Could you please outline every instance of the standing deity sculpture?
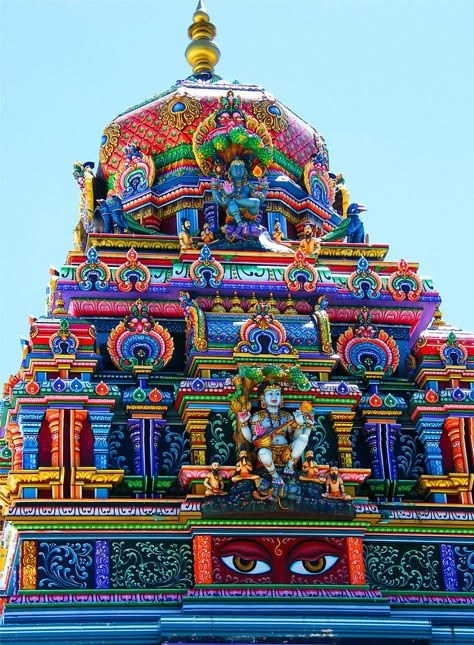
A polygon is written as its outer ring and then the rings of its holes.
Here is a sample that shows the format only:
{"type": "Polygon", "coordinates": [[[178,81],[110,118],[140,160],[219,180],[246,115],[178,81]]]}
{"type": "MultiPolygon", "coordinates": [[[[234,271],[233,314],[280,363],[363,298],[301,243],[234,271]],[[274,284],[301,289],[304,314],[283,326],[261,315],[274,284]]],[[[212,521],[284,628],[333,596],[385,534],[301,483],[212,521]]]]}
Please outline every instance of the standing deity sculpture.
{"type": "Polygon", "coordinates": [[[212,180],[211,187],[214,201],[217,205],[225,207],[226,213],[225,235],[230,241],[246,239],[252,237],[259,237],[264,229],[256,222],[261,205],[265,199],[268,187],[266,180],[261,180],[256,184],[250,183],[244,161],[235,158],[230,165],[226,182],[216,178],[212,180]]]}
{"type": "Polygon", "coordinates": [[[277,384],[270,383],[263,389],[260,399],[262,408],[252,415],[248,410],[240,411],[239,416],[240,428],[243,436],[247,441],[255,446],[258,458],[271,476],[275,484],[280,485],[284,483],[276,467],[284,467],[285,474],[292,474],[294,470],[294,464],[299,460],[307,445],[314,421],[311,405],[303,403],[301,407],[292,414],[283,409],[282,388],[277,384]]]}

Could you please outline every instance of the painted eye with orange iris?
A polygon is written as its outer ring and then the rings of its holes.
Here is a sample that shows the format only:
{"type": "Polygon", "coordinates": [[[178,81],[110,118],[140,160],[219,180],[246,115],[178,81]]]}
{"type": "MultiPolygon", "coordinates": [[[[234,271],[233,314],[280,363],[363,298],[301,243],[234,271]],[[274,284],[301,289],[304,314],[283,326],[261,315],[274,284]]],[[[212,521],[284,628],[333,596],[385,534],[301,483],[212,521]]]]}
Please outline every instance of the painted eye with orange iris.
{"type": "Polygon", "coordinates": [[[250,539],[244,538],[235,538],[213,537],[212,542],[213,582],[231,583],[282,584],[341,584],[348,583],[349,579],[345,541],[339,538],[320,539],[263,537],[250,539]]]}

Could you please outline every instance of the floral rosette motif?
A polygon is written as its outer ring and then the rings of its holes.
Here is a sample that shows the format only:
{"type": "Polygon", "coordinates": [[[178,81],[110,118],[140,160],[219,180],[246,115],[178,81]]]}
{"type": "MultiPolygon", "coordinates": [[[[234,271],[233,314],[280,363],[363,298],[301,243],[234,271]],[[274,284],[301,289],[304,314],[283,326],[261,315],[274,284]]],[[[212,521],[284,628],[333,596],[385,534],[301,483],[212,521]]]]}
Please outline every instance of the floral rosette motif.
{"type": "Polygon", "coordinates": [[[111,273],[109,267],[105,263],[101,261],[95,248],[91,246],[87,252],[86,257],[86,261],[82,263],[77,267],[76,274],[76,281],[80,289],[85,291],[92,290],[104,291],[108,289],[111,273]]]}
{"type": "Polygon", "coordinates": [[[149,189],[153,184],[155,177],[155,167],[151,157],[142,153],[135,145],[130,145],[125,148],[125,158],[121,163],[115,176],[114,187],[114,192],[120,195],[122,199],[126,199],[142,193],[149,189]]]}
{"type": "Polygon", "coordinates": [[[455,333],[451,331],[448,335],[445,343],[439,349],[440,358],[446,366],[465,366],[468,357],[468,353],[466,349],[456,338],[455,333]]]}
{"type": "Polygon", "coordinates": [[[168,331],[155,321],[148,313],[148,306],[138,299],[132,306],[130,314],[111,331],[107,344],[111,359],[118,368],[124,370],[130,370],[138,366],[148,367],[155,371],[163,368],[170,360],[173,354],[174,346],[173,340],[168,331]]]}
{"type": "Polygon", "coordinates": [[[356,270],[348,277],[347,285],[350,292],[353,297],[359,299],[367,298],[370,299],[377,299],[380,297],[380,293],[382,286],[382,282],[378,274],[371,269],[368,262],[362,255],[358,261],[356,270]]]}
{"type": "Polygon", "coordinates": [[[193,282],[193,285],[197,287],[204,287],[208,285],[213,288],[217,288],[221,285],[224,274],[224,270],[221,264],[211,255],[211,251],[207,245],[204,245],[201,250],[199,258],[192,263],[190,267],[190,276],[193,282]]]}
{"type": "Polygon", "coordinates": [[[276,320],[270,312],[268,304],[264,303],[260,303],[256,305],[255,313],[242,326],[240,330],[240,341],[236,347],[237,352],[254,354],[256,355],[265,354],[283,355],[296,354],[295,350],[287,340],[287,336],[284,326],[276,320]]]}
{"type": "Polygon", "coordinates": [[[139,261],[137,252],[131,247],[127,253],[126,258],[127,258],[126,262],[119,266],[116,271],[116,279],[119,290],[124,292],[128,292],[134,289],[140,292],[144,292],[148,290],[149,285],[151,278],[150,272],[146,266],[139,261]]]}
{"type": "Polygon", "coordinates": [[[310,263],[302,251],[298,249],[295,254],[294,260],[286,268],[284,274],[284,280],[289,290],[294,292],[302,289],[307,292],[313,292],[315,289],[317,284],[318,274],[315,268],[310,263]]]}
{"type": "Polygon", "coordinates": [[[349,327],[339,338],[337,342],[337,351],[344,367],[351,375],[362,376],[367,372],[381,372],[385,375],[389,376],[394,373],[398,366],[400,357],[398,347],[395,340],[383,330],[377,331],[371,323],[371,317],[365,306],[358,318],[359,326],[355,328],[349,327]]]}
{"type": "Polygon", "coordinates": [[[387,283],[387,289],[394,300],[399,301],[407,299],[411,301],[417,301],[420,297],[423,288],[421,280],[408,266],[405,260],[401,259],[399,262],[397,271],[396,271],[389,276],[387,283]]]}
{"type": "Polygon", "coordinates": [[[220,109],[210,115],[200,123],[193,137],[193,149],[196,160],[204,175],[224,175],[233,160],[239,158],[244,162],[248,173],[258,178],[264,174],[273,157],[273,145],[271,136],[266,126],[241,110],[241,99],[235,96],[230,89],[226,96],[221,98],[220,109]]]}

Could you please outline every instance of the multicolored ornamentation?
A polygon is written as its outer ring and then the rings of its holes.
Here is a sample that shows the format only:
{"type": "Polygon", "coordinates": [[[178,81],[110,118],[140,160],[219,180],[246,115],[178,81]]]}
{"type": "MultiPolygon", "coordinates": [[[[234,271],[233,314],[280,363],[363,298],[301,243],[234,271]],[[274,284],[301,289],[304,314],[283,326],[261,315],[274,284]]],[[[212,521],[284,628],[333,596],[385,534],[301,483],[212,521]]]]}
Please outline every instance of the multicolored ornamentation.
{"type": "Polygon", "coordinates": [[[193,282],[193,285],[197,287],[204,287],[208,285],[213,288],[218,288],[222,283],[222,279],[224,275],[224,270],[221,264],[211,255],[211,251],[207,245],[204,245],[201,250],[199,258],[192,263],[190,267],[190,276],[193,282]]]}
{"type": "Polygon", "coordinates": [[[194,576],[196,584],[212,584],[213,580],[212,573],[211,546],[211,535],[195,535],[193,541],[194,576]]]}
{"type": "Polygon", "coordinates": [[[315,158],[307,163],[304,170],[304,180],[306,188],[309,194],[313,196],[317,203],[322,204],[326,209],[330,210],[334,201],[335,193],[334,182],[329,175],[328,160],[326,155],[319,153],[315,158]]]}
{"type": "Polygon", "coordinates": [[[382,282],[378,274],[371,269],[368,262],[362,255],[358,261],[356,270],[348,276],[347,285],[352,296],[358,299],[368,298],[369,299],[378,299],[380,296],[380,291],[382,287],[382,282]]]}
{"type": "Polygon", "coordinates": [[[56,355],[70,355],[75,356],[76,353],[79,346],[79,340],[69,329],[69,322],[65,319],[61,319],[58,331],[49,338],[49,345],[52,351],[56,355]]]}
{"type": "Polygon", "coordinates": [[[188,341],[190,344],[188,347],[188,352],[195,348],[198,352],[206,351],[208,346],[206,338],[206,327],[204,315],[202,311],[190,297],[189,293],[185,292],[180,292],[179,300],[186,319],[187,335],[188,341]]]}
{"type": "Polygon", "coordinates": [[[265,125],[242,111],[240,97],[234,95],[233,91],[229,90],[226,95],[220,99],[220,108],[205,119],[200,123],[193,137],[193,149],[196,160],[204,175],[222,175],[234,159],[238,158],[244,162],[248,173],[258,177],[263,175],[272,159],[273,153],[273,145],[271,136],[265,125]]]}
{"type": "Polygon", "coordinates": [[[461,367],[465,366],[468,357],[468,353],[464,345],[457,340],[455,332],[451,331],[448,335],[445,343],[439,348],[439,354],[442,361],[446,366],[456,366],[461,367]]]}
{"type": "Polygon", "coordinates": [[[88,163],[84,165],[78,161],[73,164],[73,175],[77,182],[81,193],[80,202],[80,223],[82,226],[82,233],[87,233],[90,229],[94,208],[93,177],[92,169],[88,163]]]}
{"type": "Polygon", "coordinates": [[[110,553],[110,569],[111,587],[115,589],[156,589],[161,588],[184,589],[193,585],[193,566],[191,546],[187,543],[151,540],[135,541],[122,540],[111,542],[110,553]]]}
{"type": "Polygon", "coordinates": [[[155,166],[151,157],[143,153],[134,145],[130,145],[125,147],[124,151],[126,156],[119,167],[115,176],[114,191],[124,200],[140,194],[146,191],[153,185],[155,176],[155,166]]]}
{"type": "Polygon", "coordinates": [[[238,352],[258,355],[263,354],[283,355],[296,354],[296,350],[286,340],[286,331],[283,325],[273,318],[268,303],[258,303],[252,316],[244,323],[240,329],[240,341],[234,350],[238,352]]]}
{"type": "Polygon", "coordinates": [[[76,281],[80,289],[85,291],[92,290],[104,291],[108,289],[111,273],[107,264],[101,261],[95,248],[92,245],[87,252],[86,257],[86,261],[80,264],[76,270],[76,281]]]}
{"type": "Polygon", "coordinates": [[[200,117],[202,110],[200,101],[190,96],[182,94],[177,94],[163,104],[158,111],[158,118],[167,126],[181,130],[185,127],[193,124],[196,119],[200,117]]]}
{"type": "Polygon", "coordinates": [[[359,327],[349,327],[339,338],[337,342],[337,351],[344,367],[348,372],[356,376],[363,376],[367,372],[381,372],[385,375],[389,376],[395,372],[399,363],[399,351],[396,341],[383,330],[377,332],[372,323],[372,319],[368,309],[364,307],[358,317],[359,327]]]}
{"type": "Polygon", "coordinates": [[[411,301],[416,301],[420,298],[423,288],[422,282],[418,275],[409,268],[405,260],[401,259],[398,265],[398,270],[391,274],[387,281],[387,289],[395,301],[401,301],[407,299],[411,301]]]}
{"type": "Polygon", "coordinates": [[[118,144],[120,139],[121,129],[120,124],[112,121],[105,129],[103,133],[102,138],[100,152],[100,162],[103,164],[107,163],[110,157],[116,148],[118,144]]]}
{"type": "Polygon", "coordinates": [[[37,585],[37,542],[33,540],[24,540],[21,544],[20,573],[20,588],[23,590],[35,590],[37,585]]]}
{"type": "Polygon", "coordinates": [[[150,270],[138,259],[138,255],[132,246],[128,251],[126,256],[127,260],[117,268],[115,276],[119,290],[125,292],[135,290],[143,293],[148,290],[151,277],[150,270]]]}
{"type": "Polygon", "coordinates": [[[298,291],[302,289],[307,292],[312,292],[316,289],[318,277],[318,274],[316,270],[309,260],[299,248],[295,254],[294,260],[286,267],[283,278],[289,290],[293,292],[298,291]]]}
{"type": "Polygon", "coordinates": [[[265,99],[253,102],[253,112],[258,121],[262,123],[270,130],[277,132],[285,131],[288,126],[288,119],[286,114],[281,105],[274,99],[265,99]]]}
{"type": "Polygon", "coordinates": [[[148,367],[155,371],[163,368],[171,359],[174,348],[174,342],[168,331],[160,325],[148,314],[148,306],[138,299],[131,307],[130,313],[125,320],[112,330],[107,342],[107,346],[112,360],[119,369],[130,370],[138,366],[148,367]]]}
{"type": "Polygon", "coordinates": [[[240,537],[227,537],[213,536],[212,541],[212,552],[213,578],[215,583],[234,584],[270,584],[303,585],[348,584],[349,578],[346,546],[342,538],[316,539],[309,539],[297,537],[276,537],[252,538],[244,536],[240,537]]]}

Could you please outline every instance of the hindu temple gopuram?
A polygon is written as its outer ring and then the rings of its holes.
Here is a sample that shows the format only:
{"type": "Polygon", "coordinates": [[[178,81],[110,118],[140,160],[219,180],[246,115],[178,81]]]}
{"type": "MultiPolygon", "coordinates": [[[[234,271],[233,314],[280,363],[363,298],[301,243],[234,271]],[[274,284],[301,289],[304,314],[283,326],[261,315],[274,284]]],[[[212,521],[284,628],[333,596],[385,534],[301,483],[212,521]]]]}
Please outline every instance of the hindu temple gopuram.
{"type": "Polygon", "coordinates": [[[75,239],[62,267],[50,279],[47,316],[32,318],[19,369],[4,386],[0,436],[0,636],[1,644],[96,645],[258,644],[307,643],[339,645],[420,645],[474,644],[474,334],[455,329],[442,319],[440,295],[412,258],[387,260],[388,245],[370,242],[364,227],[364,196],[349,194],[350,179],[331,167],[324,137],[258,85],[224,81],[214,71],[220,55],[209,15],[200,2],[193,16],[186,55],[193,73],[167,90],[121,113],[104,128],[98,161],[74,163],[80,207],[69,212],[75,239]]]}

